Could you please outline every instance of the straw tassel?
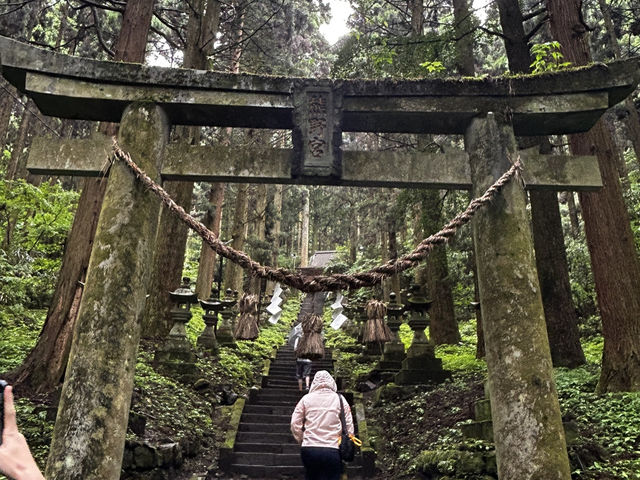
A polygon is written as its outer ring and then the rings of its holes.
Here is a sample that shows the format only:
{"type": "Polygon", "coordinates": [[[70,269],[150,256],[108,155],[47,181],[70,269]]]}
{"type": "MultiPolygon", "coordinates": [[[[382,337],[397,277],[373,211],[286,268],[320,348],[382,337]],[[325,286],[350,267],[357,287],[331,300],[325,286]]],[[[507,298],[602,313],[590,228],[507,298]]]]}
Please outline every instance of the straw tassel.
{"type": "Polygon", "coordinates": [[[363,333],[363,340],[365,343],[380,342],[386,342],[392,339],[390,328],[385,323],[384,318],[387,312],[387,308],[383,302],[375,300],[370,300],[366,305],[365,309],[368,319],[364,326],[363,333]]]}
{"type": "Polygon", "coordinates": [[[301,321],[303,333],[298,343],[295,353],[298,358],[316,359],[320,359],[324,357],[324,346],[322,336],[323,321],[321,317],[315,314],[306,314],[301,321]]]}
{"type": "Polygon", "coordinates": [[[239,301],[238,304],[240,315],[236,324],[234,332],[234,338],[241,340],[255,340],[258,336],[259,331],[258,324],[258,314],[257,310],[258,300],[258,296],[251,294],[244,294],[239,301]]]}

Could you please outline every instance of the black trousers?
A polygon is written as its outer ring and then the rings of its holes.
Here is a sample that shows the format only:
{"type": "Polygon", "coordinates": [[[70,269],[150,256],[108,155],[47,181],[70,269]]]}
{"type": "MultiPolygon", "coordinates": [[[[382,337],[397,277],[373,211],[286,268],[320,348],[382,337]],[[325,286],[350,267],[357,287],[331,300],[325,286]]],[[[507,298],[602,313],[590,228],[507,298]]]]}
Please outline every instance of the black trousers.
{"type": "Polygon", "coordinates": [[[337,448],[311,447],[301,447],[301,454],[302,462],[305,468],[305,480],[339,480],[342,473],[342,462],[337,448]]]}

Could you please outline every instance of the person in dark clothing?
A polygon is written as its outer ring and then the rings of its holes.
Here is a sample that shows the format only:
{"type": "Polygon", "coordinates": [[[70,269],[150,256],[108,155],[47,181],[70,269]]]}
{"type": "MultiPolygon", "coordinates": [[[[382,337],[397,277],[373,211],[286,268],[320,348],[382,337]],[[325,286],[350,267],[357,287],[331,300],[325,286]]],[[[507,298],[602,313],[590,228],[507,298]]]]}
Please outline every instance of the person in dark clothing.
{"type": "Polygon", "coordinates": [[[302,392],[303,390],[303,380],[304,382],[304,391],[308,391],[310,387],[310,378],[311,374],[312,362],[310,359],[302,358],[296,358],[296,378],[298,379],[299,391],[302,392]]]}

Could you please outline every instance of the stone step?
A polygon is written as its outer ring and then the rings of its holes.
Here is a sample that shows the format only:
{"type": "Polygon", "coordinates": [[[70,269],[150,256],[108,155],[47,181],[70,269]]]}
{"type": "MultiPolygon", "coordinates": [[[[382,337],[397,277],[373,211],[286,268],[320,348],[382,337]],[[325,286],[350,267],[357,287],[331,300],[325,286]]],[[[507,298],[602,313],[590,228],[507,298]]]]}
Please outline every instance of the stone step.
{"type": "Polygon", "coordinates": [[[274,392],[261,392],[257,394],[256,402],[255,403],[263,405],[266,404],[273,404],[275,405],[282,404],[278,402],[289,402],[285,404],[294,406],[298,403],[301,397],[303,392],[299,392],[296,390],[290,390],[290,393],[274,392]]]}
{"type": "Polygon", "coordinates": [[[235,444],[234,449],[235,452],[246,452],[269,453],[283,453],[300,455],[300,446],[295,443],[275,443],[271,444],[267,443],[260,443],[243,442],[235,444]]]}
{"type": "MultiPolygon", "coordinates": [[[[272,358],[279,359],[295,361],[297,358],[296,354],[292,352],[293,353],[283,352],[285,353],[280,352],[276,352],[276,356],[272,358]]],[[[331,360],[332,356],[331,352],[325,350],[324,358],[320,358],[316,359],[317,361],[326,360],[331,360]]]]}
{"type": "Polygon", "coordinates": [[[289,384],[277,382],[273,383],[272,383],[268,381],[267,380],[265,388],[273,387],[274,388],[285,388],[291,391],[299,392],[302,396],[303,393],[308,393],[306,392],[300,392],[297,382],[294,384],[289,384]]]}
{"type": "MultiPolygon", "coordinates": [[[[291,368],[295,368],[296,362],[296,357],[284,357],[278,356],[273,359],[271,365],[274,366],[285,366],[291,368]]],[[[325,367],[328,366],[332,366],[334,360],[326,355],[325,358],[320,359],[312,360],[312,366],[321,366],[325,367]]]]}
{"type": "Polygon", "coordinates": [[[268,386],[261,389],[257,392],[258,398],[262,398],[265,395],[282,395],[287,398],[300,398],[302,395],[302,393],[287,387],[276,387],[268,386]]]}
{"type": "Polygon", "coordinates": [[[284,388],[296,391],[299,391],[298,383],[296,379],[292,382],[277,380],[271,380],[267,379],[264,389],[269,387],[278,388],[284,388]]]}
{"type": "Polygon", "coordinates": [[[285,405],[287,406],[261,405],[245,404],[243,414],[247,413],[248,414],[271,415],[287,415],[290,417],[293,412],[294,406],[285,405]]]}
{"type": "MultiPolygon", "coordinates": [[[[278,354],[277,356],[272,358],[272,364],[277,362],[278,363],[285,364],[292,367],[295,367],[295,363],[298,358],[293,355],[287,355],[283,356],[278,354]]],[[[327,363],[332,361],[332,358],[325,354],[325,357],[320,359],[312,360],[313,363],[327,363]]]]}
{"type": "Polygon", "coordinates": [[[276,466],[302,466],[301,458],[299,453],[268,453],[246,452],[238,452],[234,454],[234,459],[233,464],[242,465],[253,465],[276,466]]]}
{"type": "MultiPolygon", "coordinates": [[[[276,353],[278,355],[295,356],[295,351],[291,348],[287,350],[282,349],[278,349],[276,353]]],[[[333,350],[329,348],[325,348],[325,355],[330,355],[332,351],[333,350]]]]}
{"type": "MultiPolygon", "coordinates": [[[[299,479],[304,477],[304,468],[302,465],[298,466],[277,466],[251,465],[231,464],[231,471],[235,473],[247,475],[248,478],[263,479],[277,479],[289,477],[299,479]]],[[[360,466],[351,465],[347,467],[347,473],[349,480],[353,480],[360,479],[362,470],[360,466]]]]}
{"type": "Polygon", "coordinates": [[[290,427],[290,423],[249,423],[241,421],[238,426],[238,432],[275,433],[287,434],[291,436],[290,427]]]}
{"type": "Polygon", "coordinates": [[[246,405],[259,406],[266,406],[274,408],[290,408],[292,412],[298,401],[292,400],[279,400],[266,397],[268,398],[261,399],[259,398],[246,405]]]}
{"type": "Polygon", "coordinates": [[[251,423],[258,424],[285,424],[289,423],[291,419],[291,414],[287,415],[269,414],[268,415],[255,413],[247,413],[245,408],[241,417],[241,422],[251,423]]]}
{"type": "Polygon", "coordinates": [[[289,430],[287,433],[264,432],[238,431],[236,439],[236,442],[241,443],[250,443],[273,444],[289,444],[298,445],[289,430]]]}
{"type": "MultiPolygon", "coordinates": [[[[296,372],[295,368],[272,367],[269,371],[268,377],[284,377],[292,379],[296,379],[296,372]]],[[[322,370],[326,370],[330,372],[333,370],[333,367],[329,367],[325,368],[321,366],[319,367],[312,367],[311,372],[311,376],[314,376],[317,371],[322,370]]]]}
{"type": "Polygon", "coordinates": [[[294,478],[302,478],[304,475],[304,469],[302,465],[290,466],[275,466],[253,465],[231,464],[231,472],[246,475],[250,478],[261,479],[278,479],[287,476],[294,478]]]}
{"type": "MultiPolygon", "coordinates": [[[[281,363],[283,364],[271,363],[269,370],[269,374],[280,374],[289,375],[295,376],[296,371],[295,362],[291,361],[292,362],[281,363]]],[[[333,362],[321,363],[315,362],[312,366],[311,370],[314,373],[319,370],[333,370],[333,362]]]]}
{"type": "MultiPolygon", "coordinates": [[[[291,360],[295,361],[297,358],[296,354],[293,352],[283,352],[278,351],[276,354],[275,358],[278,359],[282,359],[291,360]]],[[[327,350],[325,350],[325,355],[322,359],[317,359],[318,361],[331,359],[331,352],[327,350]]]]}
{"type": "Polygon", "coordinates": [[[281,372],[275,373],[269,372],[269,374],[265,378],[272,380],[290,382],[296,382],[298,381],[294,375],[283,373],[279,373],[281,372]]]}
{"type": "MultiPolygon", "coordinates": [[[[270,392],[277,393],[284,393],[291,392],[291,388],[289,387],[272,387],[268,386],[260,389],[260,391],[270,392]]],[[[268,381],[268,376],[267,379],[268,381]]]]}

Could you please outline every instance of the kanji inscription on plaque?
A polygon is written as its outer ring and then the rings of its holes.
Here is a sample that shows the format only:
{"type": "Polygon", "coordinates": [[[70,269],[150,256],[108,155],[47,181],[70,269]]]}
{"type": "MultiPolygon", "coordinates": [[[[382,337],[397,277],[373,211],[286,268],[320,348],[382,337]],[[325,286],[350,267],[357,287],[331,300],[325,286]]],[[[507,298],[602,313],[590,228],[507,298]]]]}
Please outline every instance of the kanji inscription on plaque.
{"type": "Polygon", "coordinates": [[[294,146],[297,157],[297,166],[294,170],[296,175],[309,176],[340,176],[341,172],[340,151],[341,134],[339,108],[336,108],[336,94],[329,86],[319,85],[308,85],[295,92],[294,109],[294,146]]]}
{"type": "Polygon", "coordinates": [[[308,117],[308,134],[309,132],[308,146],[309,152],[313,158],[321,158],[325,153],[330,142],[328,138],[327,123],[328,111],[327,113],[328,93],[317,93],[315,92],[308,95],[308,106],[309,110],[308,117]]]}

